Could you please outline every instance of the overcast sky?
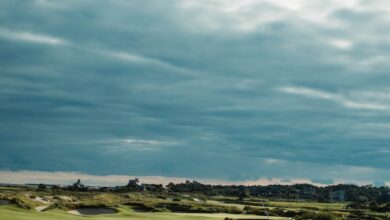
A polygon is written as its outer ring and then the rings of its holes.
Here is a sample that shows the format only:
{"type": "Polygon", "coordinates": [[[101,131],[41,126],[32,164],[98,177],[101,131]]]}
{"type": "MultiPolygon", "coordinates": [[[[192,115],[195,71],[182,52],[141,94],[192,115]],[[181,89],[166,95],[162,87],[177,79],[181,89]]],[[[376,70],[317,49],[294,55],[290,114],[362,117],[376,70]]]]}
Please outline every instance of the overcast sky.
{"type": "Polygon", "coordinates": [[[162,176],[229,181],[254,181],[260,179],[278,179],[286,182],[293,179],[303,179],[317,183],[329,184],[343,182],[383,184],[390,180],[390,7],[386,1],[370,0],[176,0],[147,1],[143,0],[1,0],[0,8],[0,171],[15,171],[76,172],[94,175],[162,176]]]}

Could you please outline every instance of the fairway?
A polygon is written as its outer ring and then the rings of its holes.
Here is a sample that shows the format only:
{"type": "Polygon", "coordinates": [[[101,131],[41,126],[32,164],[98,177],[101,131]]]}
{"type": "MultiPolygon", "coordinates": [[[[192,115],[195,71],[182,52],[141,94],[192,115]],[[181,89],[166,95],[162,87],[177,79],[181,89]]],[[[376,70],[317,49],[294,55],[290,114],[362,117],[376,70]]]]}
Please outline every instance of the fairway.
{"type": "Polygon", "coordinates": [[[277,201],[267,200],[262,207],[262,200],[257,197],[253,197],[242,199],[231,197],[214,197],[200,194],[164,192],[102,192],[96,191],[82,192],[68,189],[58,190],[38,190],[22,188],[16,190],[10,190],[4,189],[0,191],[0,220],[74,220],[81,219],[122,220],[128,219],[141,220],[223,220],[227,219],[234,220],[268,220],[267,214],[271,220],[285,220],[289,219],[304,220],[381,220],[388,219],[388,213],[374,211],[367,209],[352,209],[348,207],[349,203],[345,202],[331,203],[324,203],[312,201],[277,201]]]}
{"type": "Polygon", "coordinates": [[[269,200],[268,205],[272,207],[292,208],[305,208],[309,209],[328,210],[340,210],[344,209],[347,205],[349,203],[329,203],[309,202],[294,202],[274,201],[270,201],[269,200]]]}
{"type": "MultiPolygon", "coordinates": [[[[135,212],[130,209],[126,208],[119,208],[119,213],[115,214],[106,215],[90,216],[79,216],[71,214],[61,210],[52,210],[45,212],[39,212],[32,210],[28,210],[19,208],[13,205],[0,206],[0,219],[9,220],[57,220],[90,219],[118,220],[132,219],[135,220],[159,219],[186,220],[191,220],[210,219],[214,220],[223,219],[226,217],[237,219],[249,219],[247,218],[256,219],[268,219],[263,216],[249,215],[245,215],[225,214],[221,213],[213,214],[187,213],[154,212],[147,213],[135,212]]],[[[275,217],[273,219],[285,219],[287,218],[275,217]]]]}

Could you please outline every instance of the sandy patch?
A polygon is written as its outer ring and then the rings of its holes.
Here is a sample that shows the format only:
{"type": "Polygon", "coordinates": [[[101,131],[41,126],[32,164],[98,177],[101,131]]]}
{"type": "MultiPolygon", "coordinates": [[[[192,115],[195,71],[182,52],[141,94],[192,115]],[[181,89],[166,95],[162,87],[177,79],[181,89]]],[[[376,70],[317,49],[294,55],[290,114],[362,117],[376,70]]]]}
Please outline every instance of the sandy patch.
{"type": "Polygon", "coordinates": [[[111,214],[116,214],[117,212],[117,210],[112,208],[102,207],[86,207],[84,208],[79,208],[74,210],[68,211],[68,213],[76,215],[94,215],[111,214]]]}
{"type": "Polygon", "coordinates": [[[76,210],[71,210],[67,212],[70,214],[77,215],[81,215],[81,213],[76,210]]]}
{"type": "Polygon", "coordinates": [[[49,207],[47,206],[39,206],[34,208],[36,209],[35,210],[39,212],[43,211],[47,208],[49,207]]]}
{"type": "Polygon", "coordinates": [[[66,201],[68,203],[78,204],[80,202],[74,197],[59,195],[55,195],[57,196],[53,196],[52,200],[59,201],[66,201]]]}
{"type": "Polygon", "coordinates": [[[62,195],[57,197],[61,199],[61,200],[68,201],[72,201],[75,199],[71,198],[73,197],[67,196],[62,195]]]}
{"type": "Polygon", "coordinates": [[[37,196],[37,197],[34,198],[34,201],[45,204],[50,204],[50,201],[48,199],[37,196]]]}

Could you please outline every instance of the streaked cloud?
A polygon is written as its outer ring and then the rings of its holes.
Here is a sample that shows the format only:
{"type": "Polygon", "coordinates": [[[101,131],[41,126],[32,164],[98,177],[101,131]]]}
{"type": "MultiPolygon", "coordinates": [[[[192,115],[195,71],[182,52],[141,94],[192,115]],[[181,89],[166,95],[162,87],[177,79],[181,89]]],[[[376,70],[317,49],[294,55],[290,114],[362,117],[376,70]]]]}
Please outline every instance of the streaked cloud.
{"type": "Polygon", "coordinates": [[[95,48],[86,47],[76,43],[72,43],[64,39],[53,37],[45,34],[28,32],[26,31],[13,31],[4,29],[0,29],[0,38],[13,41],[19,41],[32,43],[52,45],[57,46],[59,45],[64,46],[68,46],[82,50],[90,51],[94,53],[100,54],[111,58],[131,62],[138,63],[142,63],[148,65],[154,65],[173,70],[180,73],[184,73],[188,74],[195,73],[195,71],[173,65],[163,61],[156,59],[140,56],[142,55],[133,54],[126,52],[116,51],[102,50],[95,48]]]}
{"type": "Polygon", "coordinates": [[[284,161],[279,159],[271,158],[264,158],[264,162],[267,164],[272,164],[283,163],[284,161]]]}
{"type": "Polygon", "coordinates": [[[336,48],[343,50],[347,50],[352,48],[353,47],[353,43],[350,41],[342,39],[331,39],[329,43],[336,48]]]}
{"type": "Polygon", "coordinates": [[[148,65],[153,65],[168,69],[174,71],[178,73],[181,73],[191,75],[196,73],[196,71],[173,65],[164,61],[152,58],[144,57],[136,54],[132,54],[127,52],[113,51],[109,51],[93,49],[87,49],[112,58],[130,62],[138,63],[142,63],[148,65]]]}
{"type": "Polygon", "coordinates": [[[116,153],[121,152],[125,153],[127,152],[136,150],[137,151],[156,151],[163,150],[166,148],[173,147],[177,145],[178,143],[172,141],[150,140],[138,139],[130,138],[126,138],[124,139],[113,140],[101,141],[99,142],[107,147],[107,152],[112,153],[116,153]]]}
{"type": "Polygon", "coordinates": [[[17,41],[29,42],[34,43],[52,45],[62,45],[66,44],[66,41],[62,39],[55,37],[47,35],[40,34],[24,31],[13,31],[5,29],[0,29],[0,38],[3,38],[8,40],[17,41]]]}
{"type": "MultiPolygon", "coordinates": [[[[247,0],[238,2],[234,1],[229,1],[213,0],[208,2],[208,4],[194,0],[180,2],[179,7],[188,13],[183,13],[182,16],[189,16],[185,18],[190,20],[193,24],[198,25],[210,31],[223,30],[230,30],[250,33],[254,31],[261,30],[266,26],[273,23],[284,22],[288,19],[291,23],[300,22],[305,22],[316,25],[333,28],[344,27],[342,23],[332,17],[332,13],[340,9],[359,10],[364,7],[360,2],[355,0],[342,1],[327,1],[317,0],[313,1],[295,0],[272,1],[268,0],[247,0]]],[[[195,29],[191,26],[187,27],[195,31],[204,31],[204,29],[195,29]]]]}
{"type": "Polygon", "coordinates": [[[147,144],[154,145],[162,143],[160,141],[152,140],[144,140],[140,139],[142,140],[132,139],[126,139],[122,141],[125,143],[127,143],[131,144],[135,143],[136,144],[147,144]]]}
{"type": "Polygon", "coordinates": [[[345,95],[337,93],[330,93],[313,89],[301,87],[283,87],[278,89],[282,92],[289,94],[299,95],[309,97],[321,99],[324,99],[336,102],[347,108],[355,109],[368,110],[382,110],[380,111],[386,110],[390,107],[379,103],[365,102],[349,100],[349,99],[345,97],[345,95]]]}
{"type": "MultiPolygon", "coordinates": [[[[192,180],[191,178],[175,177],[151,176],[137,176],[115,175],[97,176],[99,175],[90,175],[78,172],[53,172],[31,171],[0,171],[0,179],[8,181],[3,183],[10,183],[17,184],[36,183],[59,184],[69,185],[73,184],[78,178],[83,182],[81,183],[91,186],[122,186],[127,184],[130,179],[139,178],[142,183],[161,184],[166,185],[170,183],[182,183],[188,180],[192,180]]],[[[289,180],[283,179],[264,179],[266,178],[253,181],[226,181],[214,179],[195,179],[205,184],[226,185],[261,185],[280,184],[289,185],[299,183],[309,183],[317,185],[324,185],[304,179],[293,179],[289,180]]]]}

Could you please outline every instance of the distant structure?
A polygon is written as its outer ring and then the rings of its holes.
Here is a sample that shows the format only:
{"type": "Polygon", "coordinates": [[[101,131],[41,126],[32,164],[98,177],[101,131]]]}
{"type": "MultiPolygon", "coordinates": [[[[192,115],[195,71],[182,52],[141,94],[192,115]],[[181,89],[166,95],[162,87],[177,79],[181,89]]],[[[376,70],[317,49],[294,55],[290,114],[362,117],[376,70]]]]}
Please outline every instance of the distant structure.
{"type": "Polygon", "coordinates": [[[141,185],[139,179],[137,178],[133,179],[130,179],[128,182],[127,186],[140,186],[141,185]]]}
{"type": "Polygon", "coordinates": [[[36,189],[58,189],[63,186],[59,185],[53,184],[47,184],[39,183],[41,184],[31,183],[27,183],[24,185],[11,185],[13,186],[17,186],[24,187],[24,186],[29,188],[36,189]]]}
{"type": "Polygon", "coordinates": [[[82,184],[80,179],[78,179],[77,182],[76,181],[73,185],[74,188],[82,188],[86,187],[82,184]]]}
{"type": "Polygon", "coordinates": [[[126,186],[127,189],[132,190],[138,190],[136,191],[144,190],[144,187],[140,182],[138,178],[134,178],[136,179],[131,179],[129,180],[127,185],[126,186]]]}

